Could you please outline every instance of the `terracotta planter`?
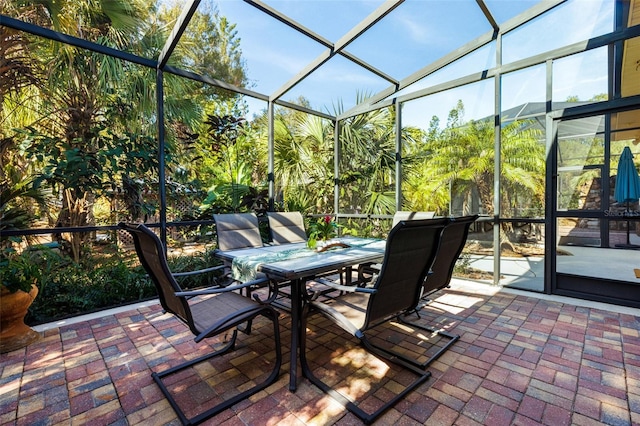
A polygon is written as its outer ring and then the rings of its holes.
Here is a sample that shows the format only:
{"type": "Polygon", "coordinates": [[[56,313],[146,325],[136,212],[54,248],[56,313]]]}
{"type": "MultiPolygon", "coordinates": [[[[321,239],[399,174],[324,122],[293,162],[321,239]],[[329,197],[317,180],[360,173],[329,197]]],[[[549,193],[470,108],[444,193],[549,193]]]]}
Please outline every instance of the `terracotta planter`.
{"type": "Polygon", "coordinates": [[[4,353],[19,349],[28,345],[40,339],[40,334],[24,324],[24,318],[30,306],[38,293],[38,288],[34,285],[29,293],[22,291],[11,293],[4,287],[0,287],[0,353],[4,353]]]}

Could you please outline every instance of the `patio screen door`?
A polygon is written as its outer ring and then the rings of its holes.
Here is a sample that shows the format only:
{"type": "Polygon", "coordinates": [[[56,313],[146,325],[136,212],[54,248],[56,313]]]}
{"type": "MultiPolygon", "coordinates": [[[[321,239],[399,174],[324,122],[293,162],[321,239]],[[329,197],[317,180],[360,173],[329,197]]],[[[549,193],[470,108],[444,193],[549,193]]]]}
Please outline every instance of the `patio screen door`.
{"type": "Polygon", "coordinates": [[[560,118],[554,122],[554,138],[551,155],[550,193],[554,194],[549,221],[553,229],[554,242],[547,242],[547,247],[552,249],[553,253],[549,266],[552,293],[630,306],[640,307],[640,278],[636,278],[635,269],[640,269],[640,214],[638,202],[622,203],[615,200],[614,193],[617,181],[617,165],[624,147],[629,147],[635,157],[636,165],[640,165],[640,108],[623,111],[584,115],[574,118],[560,118]],[[631,242],[636,244],[626,245],[627,233],[631,242]]]}

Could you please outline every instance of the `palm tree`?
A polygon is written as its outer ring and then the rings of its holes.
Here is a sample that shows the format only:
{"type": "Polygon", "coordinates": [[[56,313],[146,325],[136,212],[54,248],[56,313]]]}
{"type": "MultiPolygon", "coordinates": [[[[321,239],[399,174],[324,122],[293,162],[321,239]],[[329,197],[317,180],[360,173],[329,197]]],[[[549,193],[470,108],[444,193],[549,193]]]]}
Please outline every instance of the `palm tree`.
{"type": "MultiPolygon", "coordinates": [[[[72,46],[34,39],[38,48],[31,58],[38,61],[48,74],[38,86],[37,120],[21,123],[29,135],[31,158],[44,164],[43,179],[59,190],[63,205],[57,219],[57,226],[80,227],[90,223],[93,199],[103,191],[118,185],[118,179],[143,178],[148,181],[157,180],[157,145],[154,141],[156,116],[155,103],[155,70],[143,68],[105,55],[83,51],[72,46]]],[[[156,57],[167,37],[171,23],[158,22],[156,3],[142,0],[99,0],[61,1],[44,0],[28,7],[25,16],[38,18],[38,25],[48,26],[58,31],[146,57],[156,57]]],[[[181,133],[189,134],[203,117],[204,104],[214,98],[209,92],[192,90],[194,83],[181,78],[167,78],[165,113],[167,121],[168,149],[179,153],[181,133]]],[[[74,258],[78,260],[84,234],[71,234],[71,247],[74,258]]],[[[190,43],[188,39],[186,45],[176,51],[172,59],[179,63],[186,58],[190,43]]],[[[167,156],[170,165],[175,156],[167,156]]],[[[231,34],[228,27],[222,35],[231,34]]],[[[21,2],[14,1],[16,10],[21,2]]],[[[238,61],[228,64],[232,68],[238,61]]]]}
{"type": "Polygon", "coordinates": [[[503,217],[522,216],[521,210],[524,205],[529,210],[525,214],[543,215],[545,187],[545,147],[542,130],[534,126],[530,120],[524,120],[503,126],[501,141],[502,156],[501,173],[502,201],[501,213],[503,217]]]}
{"type": "MultiPolygon", "coordinates": [[[[36,123],[41,130],[31,126],[32,137],[28,140],[35,142],[31,149],[35,157],[49,162],[44,175],[46,180],[58,187],[62,200],[62,208],[57,219],[57,226],[84,226],[91,221],[91,209],[96,189],[103,185],[102,177],[98,172],[101,168],[99,151],[104,149],[102,141],[106,129],[121,123],[119,117],[125,115],[117,107],[127,105],[119,102],[122,89],[116,82],[126,73],[122,62],[100,54],[80,51],[73,46],[41,42],[36,55],[47,71],[47,79],[37,87],[41,90],[39,110],[42,118],[36,123]],[[59,158],[63,163],[54,164],[59,158]]],[[[124,50],[130,41],[135,39],[139,30],[139,24],[150,10],[144,1],[131,2],[122,0],[93,2],[88,1],[39,1],[40,8],[50,17],[49,25],[57,31],[124,50]]],[[[81,246],[86,235],[72,234],[70,238],[73,258],[79,260],[81,246]]]]}
{"type": "MultiPolygon", "coordinates": [[[[384,108],[350,118],[343,122],[341,128],[341,182],[343,186],[343,209],[371,214],[393,214],[396,209],[395,177],[396,163],[395,147],[396,131],[396,114],[394,108],[384,108]]],[[[401,187],[405,187],[408,183],[409,172],[416,161],[416,150],[403,148],[402,163],[407,171],[402,177],[401,187]]],[[[414,146],[422,133],[418,128],[404,126],[401,131],[401,140],[404,147],[414,146]]]]}
{"type": "MultiPolygon", "coordinates": [[[[274,120],[274,170],[276,201],[281,209],[291,208],[309,213],[328,212],[333,211],[333,127],[329,121],[320,117],[284,108],[276,108],[274,120]]],[[[267,147],[267,118],[266,113],[253,121],[254,128],[264,130],[260,133],[256,133],[260,146],[267,147]]],[[[303,106],[309,106],[308,101],[300,97],[296,102],[303,106]]]]}
{"type": "Polygon", "coordinates": [[[205,123],[208,127],[206,137],[200,138],[198,142],[203,150],[208,150],[208,155],[202,158],[199,173],[208,186],[208,196],[201,207],[204,215],[224,211],[254,210],[258,213],[268,208],[266,185],[266,144],[262,144],[258,136],[255,132],[255,126],[250,124],[242,117],[209,115],[205,123]]]}
{"type": "MultiPolygon", "coordinates": [[[[486,120],[464,122],[464,107],[461,102],[451,111],[446,127],[438,130],[439,120],[433,120],[422,147],[413,147],[414,150],[423,150],[423,163],[413,171],[412,182],[422,179],[424,196],[440,202],[436,209],[444,214],[448,201],[448,193],[451,185],[451,192],[468,199],[472,191],[477,191],[481,208],[488,214],[492,214],[494,210],[493,196],[495,155],[493,122],[486,120]]],[[[544,195],[544,177],[545,157],[544,146],[540,141],[542,133],[525,120],[506,125],[502,130],[501,147],[502,151],[501,178],[502,189],[500,198],[503,215],[509,216],[515,206],[516,199],[533,206],[542,206],[544,195]]]]}

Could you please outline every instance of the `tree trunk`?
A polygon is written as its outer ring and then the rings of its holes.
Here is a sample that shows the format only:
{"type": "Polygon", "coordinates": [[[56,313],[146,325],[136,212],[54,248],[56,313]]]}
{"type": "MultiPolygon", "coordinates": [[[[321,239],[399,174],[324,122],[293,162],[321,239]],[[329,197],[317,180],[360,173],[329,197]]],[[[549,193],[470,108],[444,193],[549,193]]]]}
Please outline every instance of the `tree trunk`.
{"type": "Polygon", "coordinates": [[[493,176],[487,173],[483,173],[480,177],[475,180],[475,182],[478,192],[480,200],[481,205],[485,213],[490,215],[494,214],[493,195],[493,176]]]}
{"type": "MultiPolygon", "coordinates": [[[[79,194],[75,191],[71,189],[65,189],[63,192],[63,205],[57,220],[56,227],[82,227],[88,225],[88,213],[91,207],[91,204],[88,199],[90,194],[86,193],[79,194]]],[[[61,242],[63,247],[67,244],[67,248],[76,263],[81,259],[81,250],[90,233],[82,232],[73,232],[71,233],[64,233],[56,234],[56,238],[61,242]]]]}

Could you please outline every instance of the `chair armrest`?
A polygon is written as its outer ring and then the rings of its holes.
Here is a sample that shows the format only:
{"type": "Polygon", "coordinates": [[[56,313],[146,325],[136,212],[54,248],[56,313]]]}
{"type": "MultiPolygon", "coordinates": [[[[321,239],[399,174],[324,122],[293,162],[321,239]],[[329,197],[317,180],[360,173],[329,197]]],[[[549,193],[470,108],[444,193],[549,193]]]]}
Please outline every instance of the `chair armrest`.
{"type": "Polygon", "coordinates": [[[316,309],[321,311],[343,329],[352,335],[362,339],[363,334],[350,320],[341,313],[335,309],[331,306],[321,302],[315,301],[310,301],[311,305],[316,309]]]}
{"type": "Polygon", "coordinates": [[[351,285],[352,286],[348,286],[337,284],[331,281],[320,278],[316,278],[312,281],[314,281],[341,291],[348,292],[359,292],[364,293],[373,294],[377,292],[377,290],[373,288],[360,287],[351,285]]]}
{"type": "Polygon", "coordinates": [[[216,271],[221,270],[229,267],[226,265],[221,265],[213,267],[194,271],[180,272],[172,273],[173,277],[178,277],[194,275],[205,273],[207,273],[216,271]]]}
{"type": "Polygon", "coordinates": [[[191,297],[196,296],[222,293],[241,289],[253,286],[260,285],[267,283],[270,280],[263,278],[235,285],[233,285],[221,288],[218,287],[214,288],[209,288],[197,290],[176,292],[175,295],[178,297],[191,297]]]}

